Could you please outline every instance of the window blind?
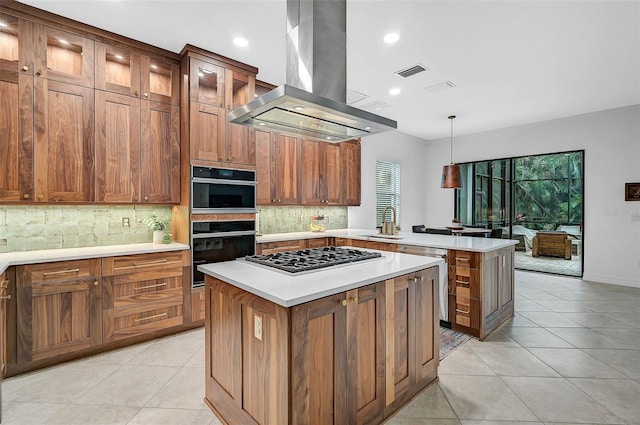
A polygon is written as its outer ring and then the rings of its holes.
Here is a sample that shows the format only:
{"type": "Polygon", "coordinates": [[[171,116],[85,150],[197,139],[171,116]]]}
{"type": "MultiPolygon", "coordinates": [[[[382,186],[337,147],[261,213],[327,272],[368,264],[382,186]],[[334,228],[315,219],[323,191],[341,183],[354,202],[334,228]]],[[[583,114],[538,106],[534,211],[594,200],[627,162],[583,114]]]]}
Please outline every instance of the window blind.
{"type": "MultiPolygon", "coordinates": [[[[387,206],[395,207],[399,226],[400,208],[400,164],[386,161],[376,161],[376,226],[382,226],[383,212],[387,206]]],[[[389,210],[385,218],[389,221],[393,221],[393,215],[389,210]]]]}

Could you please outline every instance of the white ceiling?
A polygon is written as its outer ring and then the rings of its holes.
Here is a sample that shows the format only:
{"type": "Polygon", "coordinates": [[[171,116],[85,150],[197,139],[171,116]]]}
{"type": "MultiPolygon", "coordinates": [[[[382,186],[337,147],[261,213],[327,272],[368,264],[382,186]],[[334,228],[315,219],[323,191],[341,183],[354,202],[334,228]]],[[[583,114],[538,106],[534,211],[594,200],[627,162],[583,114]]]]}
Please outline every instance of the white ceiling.
{"type": "MultiPolygon", "coordinates": [[[[347,0],[347,87],[392,106],[376,113],[398,120],[398,130],[425,140],[448,138],[450,130],[447,115],[457,114],[454,133],[458,135],[546,120],[640,103],[640,1],[509,1],[347,0]],[[423,64],[431,70],[405,79],[393,73],[416,63],[423,64]],[[446,80],[452,81],[456,88],[431,94],[424,87],[446,80]],[[390,31],[400,33],[400,40],[394,45],[385,45],[381,38],[390,31]],[[390,96],[387,91],[395,86],[401,89],[401,95],[390,96]]],[[[22,0],[28,4],[178,53],[186,43],[259,67],[259,79],[278,85],[285,82],[285,0],[210,0],[190,1],[168,0],[147,1],[141,0],[22,0]],[[238,35],[248,38],[250,45],[244,48],[233,46],[232,38],[238,35]]]]}

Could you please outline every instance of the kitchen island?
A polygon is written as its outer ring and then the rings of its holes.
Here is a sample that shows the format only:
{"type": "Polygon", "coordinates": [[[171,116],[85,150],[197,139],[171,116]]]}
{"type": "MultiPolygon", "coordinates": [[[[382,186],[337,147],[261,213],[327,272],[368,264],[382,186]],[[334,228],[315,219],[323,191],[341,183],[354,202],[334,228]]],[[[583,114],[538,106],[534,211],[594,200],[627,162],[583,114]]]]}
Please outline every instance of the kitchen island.
{"type": "Polygon", "coordinates": [[[322,269],[301,275],[290,275],[241,260],[198,266],[206,275],[206,312],[205,316],[206,354],[205,400],[212,410],[226,422],[236,424],[377,424],[382,422],[437,378],[439,359],[438,304],[438,268],[445,265],[441,259],[386,252],[380,258],[322,269]]]}

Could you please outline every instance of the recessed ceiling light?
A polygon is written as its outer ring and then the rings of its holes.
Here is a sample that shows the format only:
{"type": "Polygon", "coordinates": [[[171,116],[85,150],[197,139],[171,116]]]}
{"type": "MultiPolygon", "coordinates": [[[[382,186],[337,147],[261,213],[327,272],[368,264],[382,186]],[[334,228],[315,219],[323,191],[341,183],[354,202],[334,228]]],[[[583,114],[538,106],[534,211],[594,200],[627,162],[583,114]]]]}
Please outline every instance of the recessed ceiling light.
{"type": "Polygon", "coordinates": [[[240,47],[244,47],[248,46],[249,43],[247,39],[243,37],[236,37],[233,39],[233,43],[237,46],[240,47]]]}
{"type": "Polygon", "coordinates": [[[262,126],[267,125],[263,122],[259,122],[258,125],[262,126]]]}
{"type": "Polygon", "coordinates": [[[389,33],[384,36],[384,42],[388,44],[392,44],[397,42],[400,39],[399,34],[395,33],[389,33]]]}
{"type": "Polygon", "coordinates": [[[371,126],[366,126],[365,125],[364,130],[371,130],[371,126]]]}
{"type": "Polygon", "coordinates": [[[391,88],[388,93],[393,96],[400,94],[401,91],[400,88],[391,88]]]}
{"type": "Polygon", "coordinates": [[[300,111],[304,109],[302,106],[296,106],[295,105],[294,110],[299,111],[300,111]]]}
{"type": "Polygon", "coordinates": [[[331,136],[327,136],[326,139],[327,140],[332,140],[332,137],[331,136]]]}

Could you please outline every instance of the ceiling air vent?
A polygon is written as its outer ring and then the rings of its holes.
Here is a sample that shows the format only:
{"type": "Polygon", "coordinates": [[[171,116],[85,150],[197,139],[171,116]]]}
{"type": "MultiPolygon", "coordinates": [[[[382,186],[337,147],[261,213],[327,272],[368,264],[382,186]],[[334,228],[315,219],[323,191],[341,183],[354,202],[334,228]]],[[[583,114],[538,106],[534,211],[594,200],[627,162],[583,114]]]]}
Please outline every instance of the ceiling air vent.
{"type": "Polygon", "coordinates": [[[426,87],[425,89],[430,92],[438,92],[450,89],[456,87],[456,85],[450,81],[445,81],[426,87]]]}
{"type": "Polygon", "coordinates": [[[421,72],[429,70],[429,69],[424,66],[420,64],[415,65],[399,71],[395,72],[395,74],[405,78],[412,76],[421,72]]]}
{"type": "Polygon", "coordinates": [[[346,103],[350,105],[361,101],[369,97],[368,95],[352,90],[347,90],[346,103]]]}
{"type": "Polygon", "coordinates": [[[364,103],[359,104],[357,108],[364,109],[362,110],[373,112],[382,110],[390,107],[391,105],[381,101],[376,100],[372,100],[372,101],[364,103]]]}

